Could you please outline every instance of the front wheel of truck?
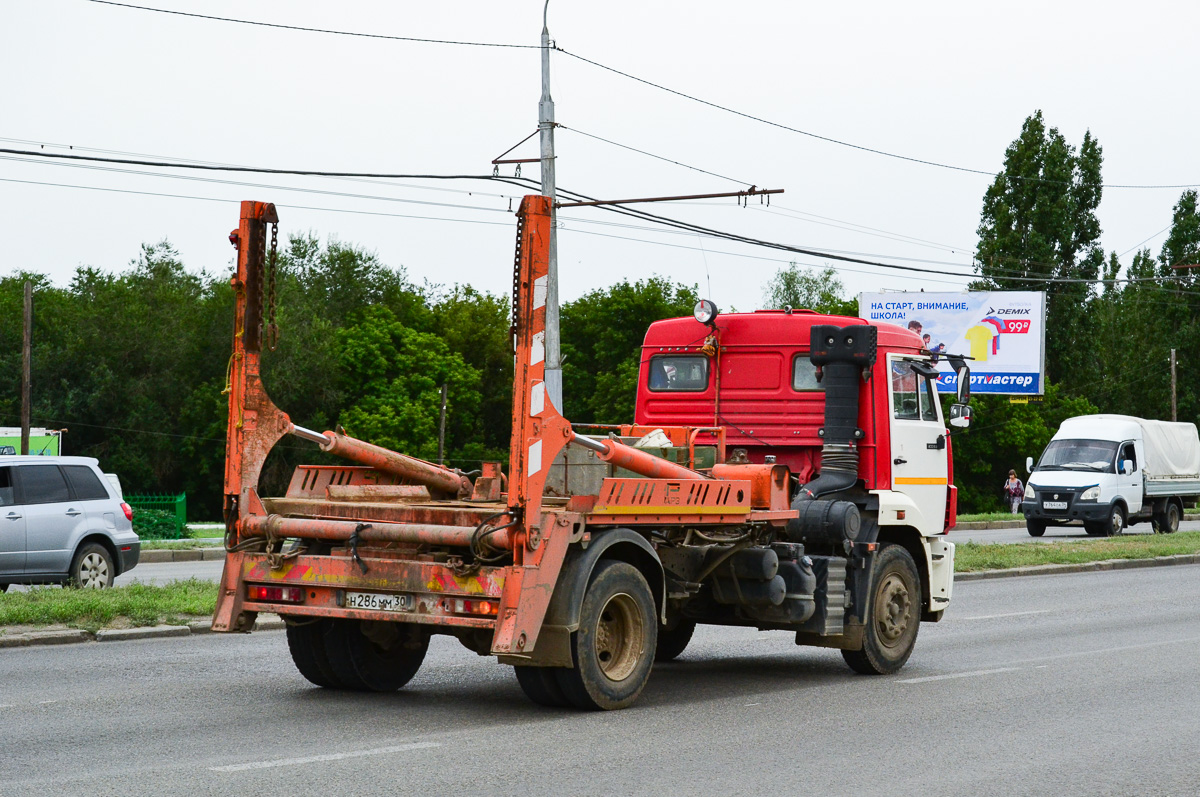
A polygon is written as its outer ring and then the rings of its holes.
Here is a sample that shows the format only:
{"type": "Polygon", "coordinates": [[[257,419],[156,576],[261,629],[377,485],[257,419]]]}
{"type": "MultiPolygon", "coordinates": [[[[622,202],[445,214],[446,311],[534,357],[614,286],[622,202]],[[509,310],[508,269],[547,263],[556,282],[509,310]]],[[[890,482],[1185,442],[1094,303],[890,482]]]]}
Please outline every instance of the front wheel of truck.
{"type": "Polygon", "coordinates": [[[644,576],[632,565],[618,560],[605,560],[596,566],[582,603],[579,629],[570,636],[574,667],[557,669],[554,674],[563,693],[578,708],[608,710],[626,708],[637,699],[649,678],[656,649],[658,622],[654,597],[644,576]]]}
{"type": "Polygon", "coordinates": [[[428,650],[429,636],[419,625],[398,622],[366,621],[338,618],[331,621],[323,636],[329,663],[339,687],[359,691],[394,691],[402,687],[417,673],[428,650]]]}
{"type": "Polygon", "coordinates": [[[914,647],[919,626],[921,610],[921,590],[919,577],[913,559],[907,550],[900,545],[886,544],[877,552],[872,565],[871,590],[861,650],[842,650],[843,658],[852,669],[861,674],[874,675],[890,674],[899,670],[907,661],[914,647]]]}

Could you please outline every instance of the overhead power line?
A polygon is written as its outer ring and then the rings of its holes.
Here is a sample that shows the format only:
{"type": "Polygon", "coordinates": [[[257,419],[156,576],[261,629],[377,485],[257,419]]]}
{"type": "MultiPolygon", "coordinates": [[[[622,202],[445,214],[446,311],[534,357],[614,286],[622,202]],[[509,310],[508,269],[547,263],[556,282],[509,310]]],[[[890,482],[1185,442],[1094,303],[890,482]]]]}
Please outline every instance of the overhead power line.
{"type": "MultiPolygon", "coordinates": [[[[567,56],[642,84],[709,107],[786,131],[847,148],[913,163],[966,173],[995,177],[996,171],[976,169],[909,156],[861,145],[808,131],[748,113],[677,90],[601,63],[556,46],[557,51],[567,56]]],[[[1102,188],[1119,189],[1180,189],[1200,187],[1200,184],[1167,185],[1163,184],[1103,184],[1102,188]]],[[[1005,175],[1010,180],[1068,185],[1070,181],[1057,180],[1038,177],[1024,177],[1017,175],[1005,175]]]]}
{"type": "MultiPolygon", "coordinates": [[[[917,164],[965,173],[994,177],[998,172],[966,167],[904,155],[846,141],[794,127],[745,112],[677,90],[590,59],[553,44],[551,48],[566,56],[648,86],[715,109],[780,129],[839,146],[917,164]]],[[[223,22],[295,31],[396,41],[464,46],[523,49],[541,49],[541,45],[463,41],[400,36],[308,27],[192,13],[116,2],[112,0],[88,0],[89,2],[118,7],[223,22]]],[[[1200,183],[1184,184],[1102,184],[1103,189],[1183,189],[1200,187],[1200,183]]],[[[1008,175],[1008,179],[1066,185],[1069,181],[1008,175]]]]}
{"type": "Polygon", "coordinates": [[[115,2],[111,0],[87,0],[98,4],[207,20],[295,31],[408,42],[480,47],[510,48],[517,49],[540,49],[540,45],[534,45],[448,40],[399,36],[316,28],[223,17],[115,2]]]}

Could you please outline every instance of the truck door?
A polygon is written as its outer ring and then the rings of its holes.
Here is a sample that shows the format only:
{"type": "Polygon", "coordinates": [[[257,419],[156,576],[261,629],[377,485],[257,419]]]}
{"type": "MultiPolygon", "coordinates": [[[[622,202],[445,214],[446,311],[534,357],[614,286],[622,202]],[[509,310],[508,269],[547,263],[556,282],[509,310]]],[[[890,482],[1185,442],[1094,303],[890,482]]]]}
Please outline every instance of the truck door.
{"type": "Polygon", "coordinates": [[[916,504],[918,517],[911,518],[911,525],[927,536],[940,534],[944,528],[948,476],[945,431],[934,382],[936,371],[928,362],[889,354],[889,372],[891,376],[891,445],[893,490],[905,494],[916,504]]]}
{"type": "Polygon", "coordinates": [[[1115,466],[1116,474],[1117,494],[1125,500],[1129,514],[1135,514],[1141,512],[1143,491],[1142,480],[1143,475],[1141,463],[1136,455],[1136,448],[1133,441],[1128,441],[1119,446],[1115,466]],[[1130,460],[1131,466],[1127,473],[1121,473],[1121,466],[1125,460],[1130,460]]]}

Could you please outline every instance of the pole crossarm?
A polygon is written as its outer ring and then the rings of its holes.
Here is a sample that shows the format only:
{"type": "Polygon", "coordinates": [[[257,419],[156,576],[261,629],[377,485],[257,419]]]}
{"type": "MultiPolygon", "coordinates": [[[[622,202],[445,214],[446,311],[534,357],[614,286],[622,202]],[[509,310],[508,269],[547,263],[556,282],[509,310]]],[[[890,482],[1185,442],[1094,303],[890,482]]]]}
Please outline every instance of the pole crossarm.
{"type": "Polygon", "coordinates": [[[745,191],[705,194],[642,198],[611,200],[602,200],[556,203],[555,207],[560,208],[645,203],[734,197],[745,199],[755,196],[765,196],[784,193],[784,189],[762,189],[752,188],[745,191]]]}

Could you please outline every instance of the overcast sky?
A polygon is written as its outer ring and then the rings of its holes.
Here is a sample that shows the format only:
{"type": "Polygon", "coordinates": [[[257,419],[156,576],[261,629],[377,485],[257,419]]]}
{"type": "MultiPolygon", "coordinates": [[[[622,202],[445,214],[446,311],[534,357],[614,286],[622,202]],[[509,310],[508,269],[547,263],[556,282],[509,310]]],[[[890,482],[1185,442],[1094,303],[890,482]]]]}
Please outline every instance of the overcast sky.
{"type": "MultiPolygon", "coordinates": [[[[1089,128],[1103,146],[1106,184],[1200,184],[1194,35],[1200,24],[1200,4],[1180,2],[747,2],[550,2],[551,37],[566,51],[686,94],[788,127],[898,155],[994,173],[1025,118],[1037,109],[1076,146],[1089,128]]],[[[490,160],[535,130],[541,81],[538,49],[455,46],[282,30],[137,10],[81,0],[8,0],[0,35],[5,80],[0,147],[66,151],[56,146],[262,167],[399,173],[490,174],[490,160]]],[[[734,200],[647,206],[646,210],[745,235],[947,271],[937,276],[836,264],[848,294],[877,289],[957,290],[967,283],[983,194],[991,177],[895,159],[805,136],[685,99],[556,52],[552,61],[560,186],[599,197],[620,198],[728,191],[750,184],[787,190],[766,206],[739,207],[734,200]],[[597,136],[708,172],[673,165],[590,137],[597,136]]],[[[125,166],[144,175],[0,158],[1,274],[30,269],[65,285],[78,265],[123,270],[143,243],[169,239],[191,269],[224,275],[233,260],[226,234],[238,223],[238,199],[272,201],[280,206],[281,234],[310,231],[365,247],[416,282],[465,283],[503,295],[510,289],[516,188],[494,183],[347,180],[180,172],[125,166]]],[[[563,301],[621,280],[656,275],[698,286],[724,309],[760,307],[764,284],[789,259],[821,266],[822,260],[653,228],[597,208],[561,211],[560,262],[563,301]]],[[[537,45],[542,25],[542,0],[436,2],[143,0],[140,5],[287,25],[407,37],[537,45]]],[[[1099,212],[1105,249],[1125,253],[1146,240],[1156,255],[1181,189],[1106,189],[1099,212]]],[[[536,138],[512,154],[535,158],[536,138]]]]}

